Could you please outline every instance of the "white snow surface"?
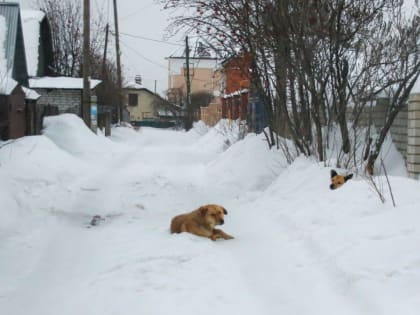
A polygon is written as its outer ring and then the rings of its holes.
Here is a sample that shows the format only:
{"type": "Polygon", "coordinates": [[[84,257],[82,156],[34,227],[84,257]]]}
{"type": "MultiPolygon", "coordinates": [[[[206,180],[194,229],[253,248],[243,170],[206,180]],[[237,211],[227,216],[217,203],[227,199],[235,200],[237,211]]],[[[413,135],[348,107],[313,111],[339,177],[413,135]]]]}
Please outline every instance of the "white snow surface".
{"type": "Polygon", "coordinates": [[[38,100],[41,96],[34,90],[27,88],[23,86],[22,87],[22,88],[25,94],[25,98],[29,100],[38,100]]]}
{"type": "Polygon", "coordinates": [[[0,15],[0,78],[2,78],[7,72],[7,64],[5,48],[5,44],[7,33],[7,28],[5,18],[4,16],[0,15]]]}
{"type": "Polygon", "coordinates": [[[22,29],[24,34],[24,40],[25,52],[28,70],[28,76],[33,77],[37,75],[38,63],[39,56],[40,34],[40,24],[45,17],[45,13],[41,11],[37,10],[21,10],[22,25],[22,29]]]}
{"type": "Polygon", "coordinates": [[[17,82],[13,79],[12,80],[10,72],[7,66],[7,61],[6,56],[5,45],[7,33],[7,27],[6,20],[4,16],[0,15],[0,94],[6,95],[10,95],[15,87],[17,86],[17,82]]]}
{"type": "Polygon", "coordinates": [[[135,82],[128,82],[125,86],[125,88],[132,89],[143,89],[146,88],[142,85],[135,82]]]}
{"type": "MultiPolygon", "coordinates": [[[[30,88],[45,88],[66,89],[83,89],[83,78],[63,77],[39,77],[37,78],[29,78],[29,84],[30,88]]],[[[101,82],[100,80],[92,79],[90,81],[90,88],[93,89],[101,82]]]]}
{"type": "MultiPolygon", "coordinates": [[[[382,189],[387,201],[383,204],[367,181],[357,176],[335,191],[329,190],[329,168],[301,156],[288,166],[280,150],[269,150],[263,135],[250,134],[238,141],[238,126],[222,121],[212,129],[199,122],[189,132],[143,128],[114,127],[111,138],[93,134],[76,116],[69,114],[47,118],[43,135],[26,137],[10,142],[0,142],[0,314],[27,315],[103,314],[188,315],[202,314],[287,315],[360,315],[418,315],[420,307],[420,237],[420,182],[397,174],[389,177],[397,207],[393,207],[386,184],[382,189]],[[214,241],[189,234],[170,234],[169,225],[172,217],[208,203],[221,204],[229,211],[222,228],[236,239],[214,241]],[[103,217],[95,227],[89,224],[94,214],[103,217]]],[[[388,163],[404,163],[395,157],[388,163]]]]}

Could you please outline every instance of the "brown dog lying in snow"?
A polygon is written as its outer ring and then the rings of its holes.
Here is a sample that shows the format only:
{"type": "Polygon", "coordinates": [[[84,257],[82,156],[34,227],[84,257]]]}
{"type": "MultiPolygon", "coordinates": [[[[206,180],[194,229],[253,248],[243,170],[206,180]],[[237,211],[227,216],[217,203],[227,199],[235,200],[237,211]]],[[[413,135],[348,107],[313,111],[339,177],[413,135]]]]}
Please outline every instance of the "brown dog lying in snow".
{"type": "Polygon", "coordinates": [[[207,237],[214,241],[219,238],[228,239],[233,239],[233,237],[219,229],[215,229],[214,226],[224,224],[224,215],[228,214],[224,207],[214,204],[209,204],[200,207],[197,209],[189,213],[179,215],[173,218],[171,222],[171,233],[175,233],[188,232],[200,236],[207,237]]]}

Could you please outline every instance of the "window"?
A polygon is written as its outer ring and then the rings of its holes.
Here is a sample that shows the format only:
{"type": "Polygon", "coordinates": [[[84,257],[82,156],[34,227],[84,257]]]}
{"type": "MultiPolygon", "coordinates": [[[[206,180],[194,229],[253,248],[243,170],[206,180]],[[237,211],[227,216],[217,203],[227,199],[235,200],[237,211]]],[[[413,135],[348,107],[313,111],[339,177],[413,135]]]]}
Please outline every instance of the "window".
{"type": "Polygon", "coordinates": [[[131,106],[137,106],[138,104],[138,95],[136,94],[129,94],[128,97],[128,105],[131,106]]]}

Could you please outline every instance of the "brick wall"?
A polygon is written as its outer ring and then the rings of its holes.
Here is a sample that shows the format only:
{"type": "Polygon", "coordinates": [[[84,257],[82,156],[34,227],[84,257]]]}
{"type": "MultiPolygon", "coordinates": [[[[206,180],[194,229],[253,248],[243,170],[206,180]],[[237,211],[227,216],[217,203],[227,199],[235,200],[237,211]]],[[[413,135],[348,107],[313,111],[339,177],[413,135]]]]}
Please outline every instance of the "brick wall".
{"type": "Polygon", "coordinates": [[[41,95],[37,102],[42,105],[48,105],[57,106],[60,114],[63,113],[73,113],[80,116],[81,110],[82,94],[82,90],[64,89],[33,89],[41,95]]]}
{"type": "Polygon", "coordinates": [[[249,71],[251,63],[251,56],[249,55],[232,58],[224,63],[223,68],[224,68],[226,84],[224,94],[230,94],[239,91],[246,88],[249,89],[250,87],[250,75],[249,71]]]}
{"type": "MultiPolygon", "coordinates": [[[[407,135],[408,133],[407,129],[408,123],[408,107],[405,107],[399,112],[392,125],[390,131],[391,137],[398,151],[402,154],[405,159],[407,158],[407,146],[408,140],[407,135]]],[[[387,114],[388,103],[388,99],[378,99],[375,106],[371,107],[367,107],[362,113],[359,119],[359,126],[366,126],[369,124],[370,120],[379,131],[384,125],[387,114]]],[[[352,114],[352,108],[349,108],[347,114],[347,118],[351,120],[352,114]]]]}
{"type": "Polygon", "coordinates": [[[407,157],[407,166],[408,172],[410,177],[419,179],[420,169],[420,93],[410,95],[408,107],[408,134],[407,157]]]}
{"type": "MultiPolygon", "coordinates": [[[[199,92],[206,92],[213,93],[213,91],[219,91],[220,87],[221,74],[214,71],[214,69],[199,68],[190,69],[194,74],[190,74],[191,78],[191,94],[199,92]]],[[[185,69],[181,69],[181,73],[177,75],[171,75],[169,78],[169,91],[179,89],[182,93],[182,95],[186,95],[186,78],[185,69]]]]}
{"type": "Polygon", "coordinates": [[[222,117],[222,106],[220,98],[215,102],[213,102],[208,105],[210,106],[205,107],[201,107],[201,120],[209,126],[213,126],[217,124],[217,123],[222,117]]]}
{"type": "Polygon", "coordinates": [[[408,127],[407,129],[408,123],[408,108],[406,107],[400,111],[395,119],[393,124],[391,128],[391,136],[396,147],[401,154],[407,159],[408,127]]]}

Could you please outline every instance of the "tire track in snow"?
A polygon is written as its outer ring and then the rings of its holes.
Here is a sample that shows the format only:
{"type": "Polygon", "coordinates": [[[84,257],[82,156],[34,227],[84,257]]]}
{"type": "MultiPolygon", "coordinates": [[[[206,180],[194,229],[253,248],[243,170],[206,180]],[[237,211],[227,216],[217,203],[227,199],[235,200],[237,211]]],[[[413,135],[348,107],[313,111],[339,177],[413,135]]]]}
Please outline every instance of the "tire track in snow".
{"type": "Polygon", "coordinates": [[[30,271],[24,277],[14,284],[14,288],[9,291],[2,299],[2,309],[7,314],[75,314],[74,305],[84,305],[88,300],[73,300],[72,296],[79,296],[74,293],[86,290],[86,280],[96,273],[96,266],[100,265],[101,255],[110,255],[104,247],[101,239],[107,231],[99,230],[100,235],[91,229],[85,229],[93,214],[102,213],[101,208],[104,204],[109,209],[120,202],[120,198],[114,198],[113,189],[115,181],[104,181],[104,175],[109,168],[116,172],[125,167],[125,163],[132,157],[129,151],[116,160],[95,167],[92,173],[74,180],[70,185],[70,189],[54,197],[53,206],[48,206],[50,215],[45,217],[46,219],[42,239],[36,242],[43,242],[39,248],[40,252],[30,271]],[[96,189],[90,190],[83,189],[87,187],[96,189]],[[59,305],[59,309],[53,309],[59,305]]]}
{"type": "Polygon", "coordinates": [[[381,313],[380,308],[373,304],[373,301],[366,299],[363,290],[357,286],[357,279],[341,270],[334,261],[334,257],[327,257],[318,244],[286,216],[277,214],[275,222],[267,222],[271,217],[257,217],[252,209],[259,209],[258,205],[254,204],[244,211],[252,216],[252,222],[245,222],[246,214],[240,217],[241,221],[236,223],[237,229],[239,229],[241,242],[237,242],[232,249],[232,256],[236,257],[238,265],[249,282],[249,286],[255,289],[255,293],[272,305],[272,314],[277,314],[283,312],[288,313],[292,310],[295,315],[334,314],[343,315],[364,314],[368,315],[381,313]]]}

